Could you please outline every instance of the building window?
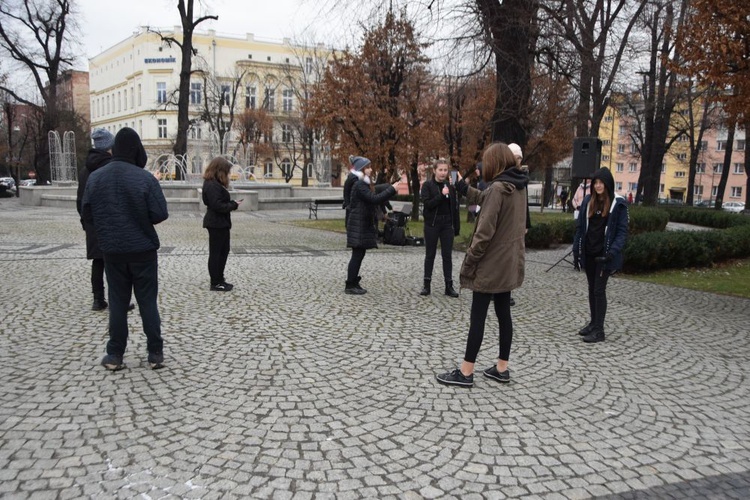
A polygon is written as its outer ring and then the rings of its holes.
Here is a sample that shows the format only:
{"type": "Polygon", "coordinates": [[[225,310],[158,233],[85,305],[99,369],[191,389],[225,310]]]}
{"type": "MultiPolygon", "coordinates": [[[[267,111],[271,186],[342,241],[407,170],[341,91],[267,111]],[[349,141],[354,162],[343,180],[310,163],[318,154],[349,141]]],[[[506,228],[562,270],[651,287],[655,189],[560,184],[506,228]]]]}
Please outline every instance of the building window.
{"type": "Polygon", "coordinates": [[[606,139],[604,140],[603,141],[603,146],[609,146],[611,143],[611,141],[607,139],[606,139]]]}
{"type": "Polygon", "coordinates": [[[282,172],[285,177],[291,177],[292,169],[290,159],[286,158],[282,160],[281,164],[281,168],[282,172]]]}
{"type": "Polygon", "coordinates": [[[192,139],[196,139],[198,140],[202,139],[202,127],[198,125],[192,125],[190,129],[190,136],[192,139]]]}
{"type": "Polygon", "coordinates": [[[731,188],[731,197],[734,198],[741,198],[742,196],[742,187],[736,187],[736,186],[731,188]]]}
{"type": "Polygon", "coordinates": [[[624,154],[625,152],[625,145],[623,144],[618,144],[617,151],[619,153],[624,154]]]}
{"type": "Polygon", "coordinates": [[[120,112],[121,110],[121,92],[118,91],[117,94],[117,111],[120,112]]]}
{"type": "Polygon", "coordinates": [[[166,139],[167,137],[167,120],[165,119],[158,119],[158,138],[161,139],[166,139]]]}
{"type": "Polygon", "coordinates": [[[637,191],[637,183],[631,182],[629,182],[628,185],[628,191],[637,191]]]}
{"type": "Polygon", "coordinates": [[[135,95],[134,89],[135,88],[131,87],[130,98],[130,108],[133,109],[134,107],[134,93],[135,95]]]}
{"type": "Polygon", "coordinates": [[[686,173],[685,171],[677,170],[679,171],[675,171],[675,177],[678,178],[682,178],[686,177],[686,173]]]}
{"type": "Polygon", "coordinates": [[[220,104],[220,105],[225,106],[223,105],[229,106],[230,104],[230,92],[231,90],[229,85],[222,84],[220,88],[221,93],[220,104]]]}
{"type": "Polygon", "coordinates": [[[681,134],[678,138],[678,142],[688,142],[689,140],[689,136],[686,134],[681,134]]]}
{"type": "Polygon", "coordinates": [[[245,108],[250,109],[256,109],[256,86],[247,85],[246,87],[245,104],[245,108]]]}
{"type": "Polygon", "coordinates": [[[124,89],[123,92],[123,105],[124,109],[127,109],[128,105],[128,93],[127,89],[124,89]]]}
{"type": "Polygon", "coordinates": [[[620,191],[622,191],[622,182],[616,182],[615,185],[615,190],[619,192],[620,191]]]}
{"type": "Polygon", "coordinates": [[[726,141],[724,140],[720,140],[718,141],[717,142],[717,151],[722,151],[726,150],[726,141]]]}
{"type": "Polygon", "coordinates": [[[308,163],[307,170],[307,176],[308,178],[312,178],[313,176],[313,167],[312,163],[308,163]]]}
{"type": "Polygon", "coordinates": [[[293,110],[293,93],[291,89],[282,89],[282,108],[283,112],[288,113],[293,110]]]}
{"type": "Polygon", "coordinates": [[[680,161],[686,161],[687,159],[687,154],[685,153],[681,153],[677,154],[677,159],[680,161]]]}
{"type": "Polygon", "coordinates": [[[142,104],[142,88],[141,84],[138,84],[138,106],[141,106],[142,104]]]}
{"type": "Polygon", "coordinates": [[[281,128],[282,132],[282,143],[286,144],[292,142],[292,129],[290,125],[286,124],[282,124],[281,128]]]}
{"type": "Polygon", "coordinates": [[[700,146],[700,150],[703,151],[707,151],[708,149],[708,141],[701,141],[700,146]]]}
{"type": "Polygon", "coordinates": [[[310,57],[306,57],[305,60],[305,71],[308,75],[309,74],[312,72],[313,62],[312,58],[310,57]]]}
{"type": "Polygon", "coordinates": [[[604,120],[604,121],[608,123],[613,121],[613,117],[612,114],[607,114],[609,115],[605,115],[604,120]]]}
{"type": "Polygon", "coordinates": [[[200,105],[202,102],[202,83],[196,82],[198,83],[190,83],[190,104],[195,105],[200,105]]]}
{"type": "Polygon", "coordinates": [[[745,149],[745,145],[746,141],[744,140],[738,140],[736,150],[739,151],[744,151],[745,149]]]}
{"type": "Polygon", "coordinates": [[[629,172],[631,172],[632,173],[637,171],[637,164],[635,163],[630,163],[629,166],[629,172]]]}
{"type": "Polygon", "coordinates": [[[702,197],[703,193],[703,186],[701,185],[695,185],[694,188],[694,196],[697,196],[702,197]]]}
{"type": "Polygon", "coordinates": [[[266,88],[264,92],[264,108],[268,111],[273,112],[275,108],[275,90],[273,89],[266,88]]]}
{"type": "Polygon", "coordinates": [[[620,125],[619,128],[619,135],[626,135],[627,133],[627,127],[624,125],[620,125]]]}
{"type": "Polygon", "coordinates": [[[635,143],[632,143],[630,146],[630,153],[633,154],[637,153],[637,147],[635,143]]]}
{"type": "Polygon", "coordinates": [[[167,102],[166,83],[164,82],[157,82],[157,103],[159,104],[163,104],[167,102]]]}
{"type": "Polygon", "coordinates": [[[714,162],[713,167],[714,174],[721,174],[723,171],[723,164],[721,163],[715,163],[714,162]]]}
{"type": "Polygon", "coordinates": [[[263,132],[263,139],[264,143],[272,143],[273,141],[273,131],[271,130],[267,130],[263,132]]]}
{"type": "Polygon", "coordinates": [[[660,193],[664,193],[665,187],[665,185],[664,184],[660,184],[659,191],[660,193]]]}
{"type": "Polygon", "coordinates": [[[716,197],[718,192],[718,186],[713,186],[711,195],[712,197],[716,197]]]}
{"type": "Polygon", "coordinates": [[[705,173],[705,163],[697,163],[696,166],[696,171],[697,175],[698,173],[702,174],[705,173]]]}
{"type": "Polygon", "coordinates": [[[622,163],[616,163],[616,172],[623,172],[624,170],[624,164],[622,163]]]}
{"type": "Polygon", "coordinates": [[[273,161],[267,160],[264,165],[264,177],[268,178],[273,177],[274,173],[273,165],[273,161]]]}
{"type": "Polygon", "coordinates": [[[606,162],[610,160],[610,156],[608,155],[603,155],[601,160],[606,162]]]}
{"type": "Polygon", "coordinates": [[[744,174],[744,167],[742,163],[734,163],[734,167],[733,172],[735,174],[744,174]]]}

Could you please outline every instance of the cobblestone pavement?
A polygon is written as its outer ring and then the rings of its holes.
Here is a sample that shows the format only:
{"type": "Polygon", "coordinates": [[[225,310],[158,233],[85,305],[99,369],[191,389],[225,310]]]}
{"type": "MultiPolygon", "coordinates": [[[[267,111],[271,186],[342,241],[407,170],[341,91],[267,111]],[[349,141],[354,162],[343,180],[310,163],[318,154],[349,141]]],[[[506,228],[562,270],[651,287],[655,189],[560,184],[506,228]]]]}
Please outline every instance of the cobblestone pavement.
{"type": "MultiPolygon", "coordinates": [[[[161,226],[160,298],[167,368],[150,371],[139,316],[131,313],[127,369],[113,374],[99,366],[107,335],[107,313],[90,312],[89,264],[84,257],[84,237],[76,215],[63,210],[18,206],[16,199],[0,199],[0,305],[0,496],[11,498],[446,498],[748,498],[750,494],[750,393],[746,374],[750,349],[748,326],[750,301],[620,279],[610,280],[606,343],[583,345],[576,333],[587,317],[585,278],[565,263],[545,272],[566,250],[528,252],[526,284],[514,294],[514,341],[511,355],[512,383],[503,386],[480,376],[471,390],[439,386],[433,375],[461,362],[468,328],[470,292],[454,300],[441,294],[419,297],[424,249],[386,247],[367,253],[362,272],[366,296],[343,294],[347,253],[343,235],[294,227],[283,220],[308,217],[306,211],[235,214],[227,276],[236,290],[224,294],[208,291],[206,235],[198,215],[176,213],[161,226]]],[[[477,368],[493,364],[497,349],[496,321],[491,318],[477,368]]],[[[443,286],[437,262],[434,289],[443,286]]],[[[462,256],[454,252],[454,275],[462,256]]]]}

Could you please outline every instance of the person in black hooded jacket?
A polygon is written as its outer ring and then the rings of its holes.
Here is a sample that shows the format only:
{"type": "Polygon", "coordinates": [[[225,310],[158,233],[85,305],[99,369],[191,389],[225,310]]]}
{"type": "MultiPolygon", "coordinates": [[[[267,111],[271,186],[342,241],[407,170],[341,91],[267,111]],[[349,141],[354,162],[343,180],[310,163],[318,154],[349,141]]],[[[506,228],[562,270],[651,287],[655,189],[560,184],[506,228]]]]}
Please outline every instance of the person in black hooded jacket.
{"type": "MultiPolygon", "coordinates": [[[[111,161],[111,150],[114,144],[114,135],[105,129],[97,128],[92,133],[91,137],[95,147],[89,150],[84,168],[80,170],[76,202],[78,214],[82,216],[82,202],[85,188],[90,173],[105,165],[111,161]]],[[[109,306],[105,299],[104,290],[104,262],[102,253],[100,249],[93,224],[86,222],[81,216],[81,223],[86,235],[86,247],[87,259],[92,260],[91,271],[91,282],[93,297],[92,311],[100,311],[105,309],[109,306]]]]}
{"type": "Polygon", "coordinates": [[[607,309],[606,287],[609,276],[622,269],[623,263],[623,250],[627,239],[629,219],[628,206],[624,198],[615,192],[615,181],[609,169],[601,168],[595,172],[592,178],[592,193],[586,196],[580,206],[580,212],[576,222],[576,231],[573,244],[574,266],[577,271],[584,269],[587,277],[590,318],[589,323],[579,331],[584,342],[591,343],[605,341],[604,322],[607,309]]]}
{"type": "Polygon", "coordinates": [[[91,173],[85,186],[81,209],[84,221],[94,226],[103,255],[109,292],[109,340],[106,347],[107,353],[100,363],[112,372],[124,368],[123,358],[128,338],[127,310],[131,295],[135,294],[147,339],[148,361],[153,369],[162,368],[164,360],[160,318],[157,304],[158,288],[158,263],[157,254],[160,244],[154,225],[168,219],[167,203],[158,180],[144,168],[147,162],[147,156],[138,134],[132,129],[127,127],[120,130],[115,137],[112,161],[91,173]]]}
{"type": "Polygon", "coordinates": [[[202,226],[207,229],[209,234],[209,250],[208,267],[210,278],[210,291],[229,291],[233,290],[233,285],[225,281],[224,272],[230,248],[231,212],[238,209],[240,201],[231,200],[228,188],[230,171],[233,165],[223,157],[216,157],[209,164],[204,173],[204,182],[202,190],[202,201],[207,207],[202,226]]]}
{"type": "Polygon", "coordinates": [[[431,294],[431,278],[437,250],[438,241],[440,241],[443,273],[445,286],[445,294],[453,298],[460,296],[453,287],[452,269],[453,237],[460,235],[459,203],[455,186],[451,185],[449,176],[450,166],[446,160],[442,159],[436,162],[433,168],[433,177],[425,182],[421,188],[420,195],[424,208],[423,218],[424,222],[425,252],[423,287],[419,295],[426,296],[431,294]]]}

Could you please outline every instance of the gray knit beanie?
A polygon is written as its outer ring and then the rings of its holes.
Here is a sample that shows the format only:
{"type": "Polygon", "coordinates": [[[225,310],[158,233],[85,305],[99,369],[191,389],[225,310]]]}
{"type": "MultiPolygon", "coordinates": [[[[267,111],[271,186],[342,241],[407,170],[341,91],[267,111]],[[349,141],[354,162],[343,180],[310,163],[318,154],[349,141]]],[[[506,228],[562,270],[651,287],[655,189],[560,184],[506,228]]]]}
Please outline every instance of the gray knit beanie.
{"type": "Polygon", "coordinates": [[[365,157],[355,156],[350,156],[349,159],[351,166],[357,171],[361,171],[371,163],[371,161],[365,157]]]}
{"type": "Polygon", "coordinates": [[[94,144],[94,148],[101,150],[111,150],[114,145],[115,139],[114,135],[105,129],[101,128],[97,128],[92,132],[91,137],[94,144]]]}

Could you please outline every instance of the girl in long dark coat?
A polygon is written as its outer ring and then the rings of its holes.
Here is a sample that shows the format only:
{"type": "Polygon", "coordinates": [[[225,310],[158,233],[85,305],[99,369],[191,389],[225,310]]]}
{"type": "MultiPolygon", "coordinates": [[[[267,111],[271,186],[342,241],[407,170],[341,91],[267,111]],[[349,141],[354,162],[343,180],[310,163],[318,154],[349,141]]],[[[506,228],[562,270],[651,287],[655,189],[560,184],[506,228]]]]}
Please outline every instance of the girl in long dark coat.
{"type": "Polygon", "coordinates": [[[367,249],[377,248],[377,214],[380,205],[396,194],[396,188],[400,180],[390,185],[374,186],[371,178],[372,170],[369,158],[358,157],[361,161],[354,164],[355,169],[353,172],[358,178],[351,189],[350,201],[348,206],[347,235],[347,247],[352,248],[352,255],[348,266],[345,293],[350,294],[363,294],[368,292],[359,285],[361,279],[359,272],[367,249]]]}

